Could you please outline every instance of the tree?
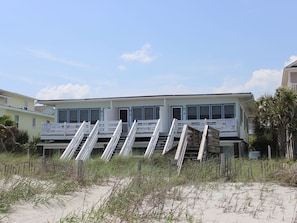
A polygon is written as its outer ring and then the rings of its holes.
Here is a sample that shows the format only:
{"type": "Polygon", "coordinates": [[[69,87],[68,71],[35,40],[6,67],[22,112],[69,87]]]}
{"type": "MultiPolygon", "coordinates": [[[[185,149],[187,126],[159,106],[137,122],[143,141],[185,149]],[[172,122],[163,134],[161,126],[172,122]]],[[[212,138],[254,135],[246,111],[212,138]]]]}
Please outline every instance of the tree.
{"type": "Polygon", "coordinates": [[[15,126],[15,123],[12,119],[10,115],[4,115],[0,117],[0,124],[3,124],[5,126],[15,126]]]}
{"type": "Polygon", "coordinates": [[[0,151],[14,151],[16,147],[17,144],[16,139],[16,135],[18,134],[18,130],[15,126],[15,122],[13,121],[9,115],[4,115],[0,117],[0,151]]]}
{"type": "Polygon", "coordinates": [[[285,158],[286,154],[289,159],[293,159],[292,137],[297,131],[297,95],[292,89],[286,88],[281,87],[276,90],[274,96],[268,95],[261,96],[256,103],[257,109],[257,117],[259,126],[264,129],[272,135],[275,130],[277,134],[278,148],[278,155],[285,158]]]}

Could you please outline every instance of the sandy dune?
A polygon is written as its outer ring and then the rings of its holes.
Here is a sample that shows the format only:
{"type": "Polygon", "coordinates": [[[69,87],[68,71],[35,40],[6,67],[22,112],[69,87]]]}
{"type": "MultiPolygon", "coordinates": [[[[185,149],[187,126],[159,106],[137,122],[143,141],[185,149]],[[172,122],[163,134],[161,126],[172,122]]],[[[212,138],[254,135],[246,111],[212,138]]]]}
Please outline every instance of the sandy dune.
{"type": "MultiPolygon", "coordinates": [[[[246,184],[240,183],[208,183],[206,184],[201,184],[198,188],[193,186],[188,186],[175,188],[176,192],[176,197],[166,200],[166,204],[163,211],[167,212],[174,211],[181,215],[173,222],[233,223],[234,222],[246,223],[255,222],[266,222],[273,223],[286,222],[291,223],[295,222],[297,201],[297,188],[285,187],[273,184],[250,183],[246,184]]],[[[20,204],[14,207],[11,213],[4,215],[0,215],[0,222],[5,223],[45,223],[43,222],[51,223],[58,222],[60,218],[67,216],[72,213],[80,213],[89,209],[95,206],[98,207],[102,204],[111,192],[116,182],[110,182],[104,185],[88,187],[70,195],[65,195],[52,198],[47,203],[42,203],[37,206],[32,202],[20,204]]],[[[142,204],[147,206],[142,208],[150,208],[149,204],[142,204]]]]}

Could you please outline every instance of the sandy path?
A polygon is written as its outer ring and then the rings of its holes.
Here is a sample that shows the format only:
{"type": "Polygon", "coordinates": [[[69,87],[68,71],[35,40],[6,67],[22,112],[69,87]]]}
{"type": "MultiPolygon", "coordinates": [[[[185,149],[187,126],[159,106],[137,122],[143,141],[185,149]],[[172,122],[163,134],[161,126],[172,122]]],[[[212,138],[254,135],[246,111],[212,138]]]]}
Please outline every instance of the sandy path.
{"type": "Polygon", "coordinates": [[[64,217],[72,213],[80,213],[95,206],[100,206],[104,201],[110,194],[116,182],[109,182],[107,185],[95,186],[84,188],[82,190],[69,195],[59,195],[58,197],[49,199],[46,203],[42,203],[37,206],[32,202],[29,202],[17,205],[13,208],[12,212],[6,215],[0,215],[0,222],[3,223],[49,223],[58,222],[60,218],[64,217]]]}

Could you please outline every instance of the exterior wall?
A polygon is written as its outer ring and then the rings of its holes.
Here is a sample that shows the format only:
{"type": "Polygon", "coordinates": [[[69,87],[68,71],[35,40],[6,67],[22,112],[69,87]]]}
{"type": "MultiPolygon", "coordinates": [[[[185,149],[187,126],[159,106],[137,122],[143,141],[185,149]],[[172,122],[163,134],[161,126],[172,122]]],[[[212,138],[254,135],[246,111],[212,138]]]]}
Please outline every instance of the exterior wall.
{"type": "Polygon", "coordinates": [[[29,136],[33,136],[36,137],[40,136],[42,123],[50,122],[54,122],[54,118],[52,115],[48,115],[35,111],[35,107],[34,105],[35,99],[19,94],[6,91],[0,90],[0,117],[6,114],[11,116],[12,120],[16,121],[17,125],[20,130],[28,131],[29,136]],[[32,122],[34,118],[34,123],[32,122]]]}
{"type": "Polygon", "coordinates": [[[36,113],[27,112],[19,111],[7,110],[6,114],[10,115],[15,122],[15,116],[18,116],[19,118],[18,122],[17,120],[18,129],[22,130],[27,131],[30,136],[38,137],[40,136],[41,128],[42,123],[51,122],[55,121],[54,120],[53,117],[49,116],[45,117],[46,116],[36,113]],[[35,120],[35,124],[33,127],[33,117],[35,120]]]}

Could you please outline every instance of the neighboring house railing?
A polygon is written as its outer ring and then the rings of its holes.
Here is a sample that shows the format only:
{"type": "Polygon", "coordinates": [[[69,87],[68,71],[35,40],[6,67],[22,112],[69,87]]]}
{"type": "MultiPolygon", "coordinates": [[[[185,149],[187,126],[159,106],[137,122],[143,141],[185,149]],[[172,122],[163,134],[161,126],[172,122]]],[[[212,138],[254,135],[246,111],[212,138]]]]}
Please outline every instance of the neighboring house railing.
{"type": "Polygon", "coordinates": [[[290,83],[290,85],[289,85],[293,91],[297,92],[297,84],[295,83],[290,83]]]}
{"type": "Polygon", "coordinates": [[[174,140],[175,135],[176,137],[178,126],[178,121],[177,119],[173,119],[169,132],[164,148],[162,153],[163,155],[168,152],[168,151],[172,149],[174,140]]]}
{"type": "Polygon", "coordinates": [[[130,151],[131,152],[133,144],[134,144],[135,136],[136,135],[138,122],[135,119],[133,123],[133,124],[129,132],[125,141],[119,154],[121,156],[125,156],[129,155],[130,151]]]}
{"type": "Polygon", "coordinates": [[[157,143],[159,137],[160,129],[160,119],[159,119],[156,124],[155,127],[154,131],[148,145],[144,155],[145,158],[150,158],[153,153],[157,143]]]}
{"type": "Polygon", "coordinates": [[[110,140],[101,157],[103,160],[108,161],[110,160],[115,149],[117,145],[121,135],[122,131],[122,120],[120,120],[110,140]]]}
{"type": "Polygon", "coordinates": [[[78,154],[76,158],[76,160],[84,160],[88,159],[98,139],[99,126],[100,122],[99,119],[95,124],[92,130],[88,136],[86,140],[78,154]]]}
{"type": "Polygon", "coordinates": [[[63,159],[69,159],[71,158],[78,147],[83,138],[86,131],[87,123],[84,121],[80,126],[78,130],[76,132],[74,136],[68,145],[63,153],[60,158],[63,159]]]}

